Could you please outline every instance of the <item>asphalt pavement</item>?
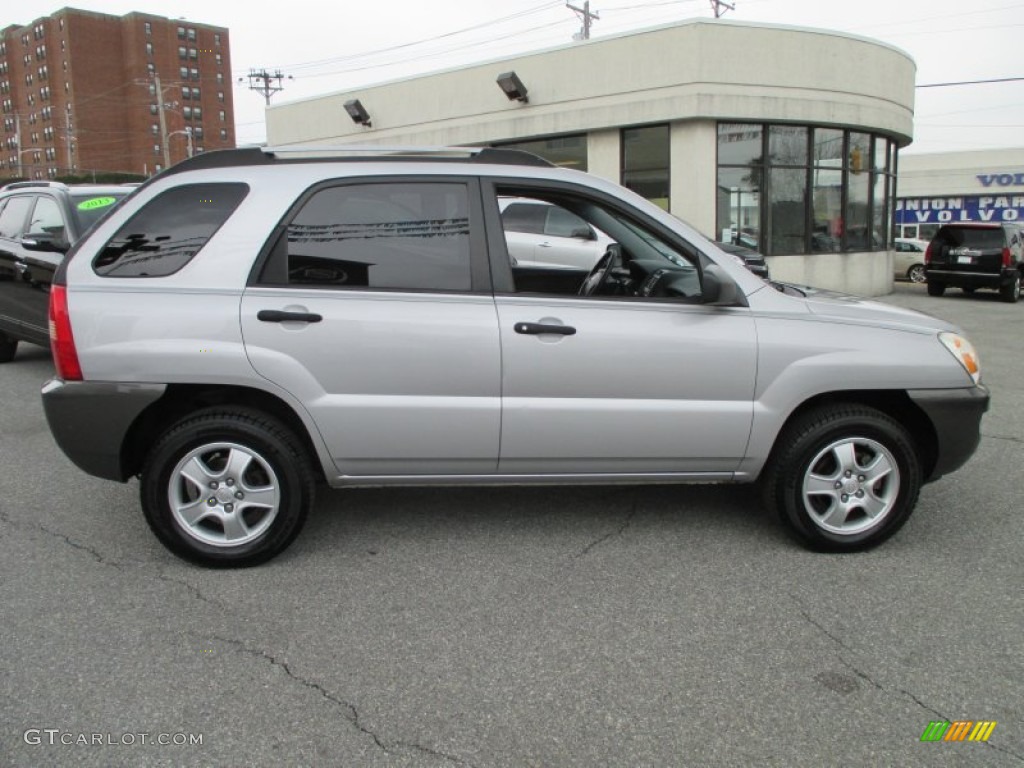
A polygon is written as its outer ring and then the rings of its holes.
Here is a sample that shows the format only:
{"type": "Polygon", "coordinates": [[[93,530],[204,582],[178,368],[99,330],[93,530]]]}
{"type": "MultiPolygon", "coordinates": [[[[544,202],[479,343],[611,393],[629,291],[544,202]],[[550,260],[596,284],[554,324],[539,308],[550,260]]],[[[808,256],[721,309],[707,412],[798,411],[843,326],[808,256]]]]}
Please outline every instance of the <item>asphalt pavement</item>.
{"type": "Polygon", "coordinates": [[[301,537],[281,556],[260,568],[218,572],[188,565],[166,552],[148,529],[139,508],[137,482],[120,485],[85,476],[54,445],[41,410],[39,387],[52,371],[48,352],[25,344],[0,378],[0,766],[242,765],[249,766],[1024,766],[1024,573],[1021,468],[1024,464],[1024,304],[1007,305],[984,293],[929,298],[921,286],[900,284],[886,301],[944,317],[964,327],[978,349],[993,398],[977,454],[965,468],[924,488],[915,514],[896,537],[872,552],[841,556],[810,553],[792,542],[746,487],[404,489],[322,492],[301,537]],[[926,726],[936,720],[996,721],[988,742],[921,742],[926,726]]]}

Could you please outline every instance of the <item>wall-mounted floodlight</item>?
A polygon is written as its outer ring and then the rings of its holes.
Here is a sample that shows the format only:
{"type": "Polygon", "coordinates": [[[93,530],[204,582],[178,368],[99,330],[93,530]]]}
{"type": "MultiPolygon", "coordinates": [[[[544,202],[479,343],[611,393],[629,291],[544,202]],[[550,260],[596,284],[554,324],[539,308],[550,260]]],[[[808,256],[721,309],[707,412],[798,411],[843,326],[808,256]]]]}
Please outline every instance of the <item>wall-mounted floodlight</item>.
{"type": "Polygon", "coordinates": [[[499,75],[496,82],[505,94],[509,100],[517,100],[524,103],[528,102],[527,91],[526,87],[513,70],[499,75]]]}
{"type": "Polygon", "coordinates": [[[344,103],[344,108],[347,113],[355,123],[368,127],[372,126],[369,114],[358,99],[354,99],[344,103]]]}

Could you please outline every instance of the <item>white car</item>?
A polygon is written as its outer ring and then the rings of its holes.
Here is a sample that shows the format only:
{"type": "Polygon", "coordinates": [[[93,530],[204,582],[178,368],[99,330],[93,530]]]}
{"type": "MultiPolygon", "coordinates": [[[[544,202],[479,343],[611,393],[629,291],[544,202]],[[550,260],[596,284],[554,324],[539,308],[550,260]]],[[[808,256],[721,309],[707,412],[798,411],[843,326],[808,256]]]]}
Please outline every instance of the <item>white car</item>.
{"type": "Polygon", "coordinates": [[[923,283],[925,279],[924,265],[925,255],[929,242],[924,240],[905,238],[894,238],[894,257],[893,266],[895,278],[904,278],[915,283],[923,283]]]}
{"type": "Polygon", "coordinates": [[[537,199],[517,197],[505,197],[498,201],[509,254],[514,264],[538,264],[570,267],[589,273],[614,240],[575,214],[559,206],[537,199]]]}

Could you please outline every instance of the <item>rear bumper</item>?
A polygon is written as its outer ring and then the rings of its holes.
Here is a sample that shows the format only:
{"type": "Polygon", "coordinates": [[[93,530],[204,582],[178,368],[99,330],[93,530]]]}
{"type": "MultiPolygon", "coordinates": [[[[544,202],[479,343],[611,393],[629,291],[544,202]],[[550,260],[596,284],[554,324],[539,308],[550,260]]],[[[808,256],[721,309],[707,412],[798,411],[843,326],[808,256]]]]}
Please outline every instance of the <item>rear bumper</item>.
{"type": "Polygon", "coordinates": [[[45,414],[52,434],[59,447],[75,465],[89,474],[106,479],[124,481],[128,479],[122,459],[122,451],[128,432],[140,413],[164,394],[166,386],[162,384],[143,384],[104,382],[68,382],[54,378],[45,383],[42,389],[42,397],[45,414]]]}
{"type": "Polygon", "coordinates": [[[997,272],[984,272],[926,267],[926,276],[929,281],[942,283],[953,287],[984,288],[998,289],[1002,285],[1011,283],[1019,273],[1016,267],[1004,268],[997,272]]]}
{"type": "Polygon", "coordinates": [[[935,429],[937,446],[937,461],[926,481],[932,481],[959,468],[973,455],[980,441],[980,425],[982,416],[989,408],[990,396],[986,387],[980,385],[969,388],[952,390],[909,390],[908,394],[912,401],[924,411],[935,429]]]}

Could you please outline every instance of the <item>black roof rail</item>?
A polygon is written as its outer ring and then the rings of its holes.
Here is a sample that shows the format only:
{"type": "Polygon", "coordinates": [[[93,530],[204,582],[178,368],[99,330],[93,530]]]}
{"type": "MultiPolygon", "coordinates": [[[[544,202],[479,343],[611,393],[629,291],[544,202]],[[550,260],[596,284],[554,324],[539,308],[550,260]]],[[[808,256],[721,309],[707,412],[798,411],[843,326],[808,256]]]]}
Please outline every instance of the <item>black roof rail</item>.
{"type": "Polygon", "coordinates": [[[536,155],[520,150],[485,147],[402,147],[344,145],[331,147],[317,146],[248,147],[235,149],[213,150],[199,154],[178,163],[158,175],[164,175],[199,169],[270,165],[282,162],[366,161],[392,160],[397,161],[432,161],[465,162],[543,167],[555,167],[552,163],[536,155]]]}

